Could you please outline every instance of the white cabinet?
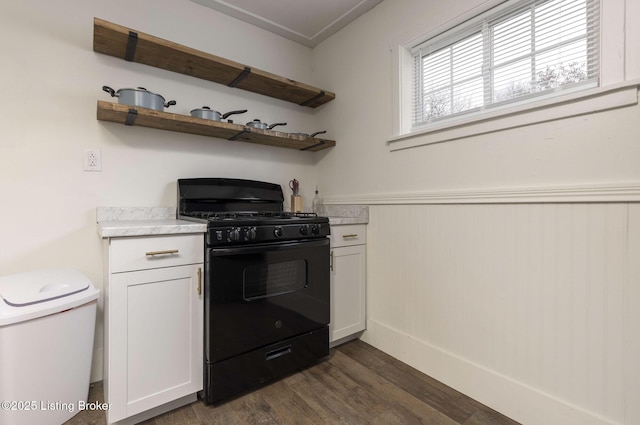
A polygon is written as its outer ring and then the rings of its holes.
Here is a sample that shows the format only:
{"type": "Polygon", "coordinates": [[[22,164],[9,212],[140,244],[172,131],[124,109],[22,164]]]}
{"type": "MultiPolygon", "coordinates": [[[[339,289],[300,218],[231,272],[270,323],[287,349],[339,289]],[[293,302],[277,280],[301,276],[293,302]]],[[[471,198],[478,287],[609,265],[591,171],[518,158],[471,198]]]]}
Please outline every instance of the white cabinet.
{"type": "Polygon", "coordinates": [[[356,337],[366,328],[366,309],[365,305],[366,277],[366,225],[356,224],[358,225],[336,225],[331,227],[331,306],[330,341],[332,346],[356,337]]]}
{"type": "Polygon", "coordinates": [[[196,400],[196,393],[202,389],[203,377],[202,343],[203,337],[203,234],[188,234],[182,235],[115,238],[106,240],[105,259],[107,285],[105,307],[105,401],[111,405],[107,413],[107,423],[135,423],[159,414],[162,406],[155,414],[153,409],[163,405],[165,411],[176,407],[180,400],[196,400]]]}

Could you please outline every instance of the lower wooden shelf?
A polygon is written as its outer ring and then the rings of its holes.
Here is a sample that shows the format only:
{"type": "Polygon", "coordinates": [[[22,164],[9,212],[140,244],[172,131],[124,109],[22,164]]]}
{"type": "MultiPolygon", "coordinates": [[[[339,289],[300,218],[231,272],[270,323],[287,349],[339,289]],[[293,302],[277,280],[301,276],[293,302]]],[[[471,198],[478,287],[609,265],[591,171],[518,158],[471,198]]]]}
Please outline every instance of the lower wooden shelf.
{"type": "Polygon", "coordinates": [[[138,126],[225,139],[232,141],[239,141],[306,151],[318,151],[335,146],[336,142],[332,140],[303,136],[277,131],[256,129],[239,124],[214,121],[195,117],[118,104],[99,100],[97,104],[97,119],[101,121],[113,122],[127,125],[138,126]]]}

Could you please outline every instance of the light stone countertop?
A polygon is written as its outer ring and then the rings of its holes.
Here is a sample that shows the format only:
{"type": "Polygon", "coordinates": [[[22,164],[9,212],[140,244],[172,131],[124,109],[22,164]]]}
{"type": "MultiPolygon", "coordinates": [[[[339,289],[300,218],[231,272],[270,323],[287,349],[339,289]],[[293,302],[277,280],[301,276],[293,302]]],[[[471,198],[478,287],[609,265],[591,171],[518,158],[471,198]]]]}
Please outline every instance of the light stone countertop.
{"type": "MultiPolygon", "coordinates": [[[[207,229],[207,224],[175,219],[176,212],[175,208],[167,207],[97,207],[96,212],[96,218],[99,235],[103,238],[173,234],[194,233],[204,233],[207,229]]],[[[322,205],[318,215],[329,217],[330,225],[367,224],[369,220],[368,206],[352,205],[322,205]]]]}
{"type": "Polygon", "coordinates": [[[369,223],[369,211],[368,206],[354,205],[322,205],[320,210],[318,212],[319,215],[329,217],[329,221],[330,225],[364,224],[369,223]]]}
{"type": "Polygon", "coordinates": [[[130,208],[122,207],[98,207],[96,210],[96,218],[98,226],[98,233],[103,238],[175,234],[194,233],[202,233],[206,232],[207,228],[206,224],[193,222],[185,220],[179,220],[175,218],[175,208],[170,208],[134,207],[130,208]]]}

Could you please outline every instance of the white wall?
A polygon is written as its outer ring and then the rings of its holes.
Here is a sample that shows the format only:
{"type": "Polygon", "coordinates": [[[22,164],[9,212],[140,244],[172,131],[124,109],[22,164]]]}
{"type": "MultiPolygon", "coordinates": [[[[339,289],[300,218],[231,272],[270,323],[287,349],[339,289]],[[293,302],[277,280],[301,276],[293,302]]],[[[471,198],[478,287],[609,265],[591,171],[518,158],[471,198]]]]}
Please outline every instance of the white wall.
{"type": "MultiPolygon", "coordinates": [[[[370,204],[367,269],[368,329],[363,338],[375,346],[525,424],[640,424],[638,402],[640,367],[638,267],[640,179],[640,105],[392,152],[385,142],[392,136],[393,64],[392,48],[423,33],[446,27],[448,22],[486,1],[387,0],[313,50],[313,61],[319,84],[334,88],[338,98],[319,114],[323,126],[331,129],[338,144],[318,163],[320,187],[327,202],[370,204]]],[[[640,14],[639,0],[605,0],[624,4],[627,22],[615,29],[624,41],[622,46],[605,45],[623,62],[626,80],[640,79],[640,29],[635,21],[640,14]]]]}
{"type": "MultiPolygon", "coordinates": [[[[0,104],[0,194],[2,209],[0,224],[0,275],[50,266],[70,266],[83,272],[102,289],[101,242],[96,231],[95,210],[97,206],[176,206],[176,179],[186,177],[232,177],[265,180],[287,186],[287,182],[294,177],[300,181],[302,194],[310,203],[316,182],[315,161],[323,154],[298,151],[96,121],[96,100],[116,101],[100,89],[107,84],[115,89],[142,86],[179,103],[167,111],[189,115],[189,110],[206,105],[222,112],[246,108],[250,113],[235,117],[237,123],[259,118],[269,123],[286,121],[290,124],[282,130],[308,132],[316,130],[314,110],[263,96],[125,61],[93,52],[93,18],[97,17],[313,85],[311,50],[188,1],[166,0],[55,0],[3,1],[0,5],[0,78],[3,94],[0,104]],[[82,155],[84,148],[96,148],[102,151],[103,172],[83,172],[82,155]]],[[[98,352],[102,346],[102,311],[100,307],[95,346],[98,352]]],[[[94,372],[93,379],[100,379],[99,370],[94,372]]]]}
{"type": "MultiPolygon", "coordinates": [[[[640,178],[638,132],[640,106],[630,107],[535,125],[390,153],[386,142],[392,135],[393,58],[391,48],[437,28],[446,28],[448,21],[486,2],[481,0],[446,1],[428,0],[387,0],[316,48],[313,54],[314,70],[321,80],[319,84],[334,88],[337,99],[319,114],[323,127],[331,128],[338,144],[320,163],[320,182],[326,196],[344,200],[365,195],[383,195],[401,192],[416,192],[491,188],[581,185],[604,183],[639,182],[640,178]]],[[[640,12],[640,0],[606,0],[626,3],[627,25],[620,25],[619,30],[626,28],[626,46],[614,46],[618,56],[624,57],[626,79],[640,79],[640,30],[634,19],[640,12]]]]}

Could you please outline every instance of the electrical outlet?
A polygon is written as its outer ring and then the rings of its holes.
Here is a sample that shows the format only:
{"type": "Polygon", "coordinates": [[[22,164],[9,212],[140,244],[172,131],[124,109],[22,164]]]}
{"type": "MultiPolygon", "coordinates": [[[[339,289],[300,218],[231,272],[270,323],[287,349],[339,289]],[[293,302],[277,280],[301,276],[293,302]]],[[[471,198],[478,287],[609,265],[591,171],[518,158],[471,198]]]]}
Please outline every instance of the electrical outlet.
{"type": "Polygon", "coordinates": [[[84,171],[102,171],[101,154],[100,149],[85,149],[83,159],[83,167],[84,171]]]}

